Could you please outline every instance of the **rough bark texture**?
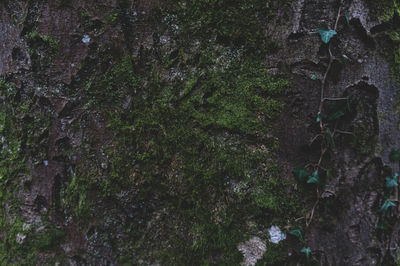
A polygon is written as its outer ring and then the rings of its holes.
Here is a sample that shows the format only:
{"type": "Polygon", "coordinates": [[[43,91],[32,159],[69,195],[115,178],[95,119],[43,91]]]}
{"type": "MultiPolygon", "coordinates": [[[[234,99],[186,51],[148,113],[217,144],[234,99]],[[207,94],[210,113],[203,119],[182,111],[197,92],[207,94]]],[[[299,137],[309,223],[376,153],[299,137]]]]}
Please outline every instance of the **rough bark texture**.
{"type": "Polygon", "coordinates": [[[2,264],[38,265],[59,263],[69,265],[239,265],[363,265],[400,265],[400,229],[397,186],[387,187],[385,178],[399,172],[400,146],[399,115],[400,45],[400,3],[396,0],[373,1],[369,0],[295,0],[291,1],[259,0],[234,1],[102,0],[10,1],[0,0],[0,148],[0,259],[2,264]],[[287,239],[277,244],[269,242],[268,229],[275,224],[287,233],[287,239]],[[323,43],[317,31],[321,29],[336,29],[337,34],[327,44],[323,43]],[[324,81],[324,102],[321,114],[322,123],[316,122],[324,81]],[[318,170],[319,185],[306,182],[309,174],[318,170]],[[299,169],[309,172],[305,181],[299,180],[299,169]],[[394,206],[382,208],[389,199],[394,206]],[[308,246],[312,254],[302,253],[308,246]],[[301,232],[296,239],[293,229],[301,232]]]}

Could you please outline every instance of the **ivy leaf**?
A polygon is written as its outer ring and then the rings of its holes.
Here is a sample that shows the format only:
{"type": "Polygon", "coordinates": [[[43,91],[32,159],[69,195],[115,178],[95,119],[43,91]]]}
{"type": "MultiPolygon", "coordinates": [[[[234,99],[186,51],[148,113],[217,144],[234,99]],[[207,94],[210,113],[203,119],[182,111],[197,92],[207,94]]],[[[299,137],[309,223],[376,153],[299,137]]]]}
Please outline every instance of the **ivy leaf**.
{"type": "Polygon", "coordinates": [[[310,174],[306,169],[302,168],[294,168],[292,171],[293,174],[297,177],[299,181],[304,181],[310,174]]]}
{"type": "Polygon", "coordinates": [[[308,258],[309,258],[311,253],[311,249],[309,247],[305,248],[305,247],[301,249],[301,252],[305,254],[308,260],[308,258]]]}
{"type": "Polygon", "coordinates": [[[388,201],[387,199],[381,207],[380,210],[381,212],[385,212],[387,211],[389,207],[395,207],[396,205],[397,204],[392,201],[388,199],[388,201]]]}
{"type": "Polygon", "coordinates": [[[316,122],[320,122],[322,120],[322,116],[321,113],[318,113],[316,120],[316,122]]]}
{"type": "Polygon", "coordinates": [[[318,30],[319,35],[320,33],[321,39],[322,41],[327,44],[333,36],[337,34],[337,32],[333,30],[319,29],[318,30]]]}
{"type": "Polygon", "coordinates": [[[397,177],[398,179],[398,175],[396,172],[395,175],[392,177],[394,178],[386,177],[386,187],[390,188],[393,187],[398,186],[397,177]]]}
{"type": "Polygon", "coordinates": [[[298,238],[300,242],[304,242],[302,235],[302,233],[300,229],[296,229],[292,230],[288,233],[298,238]]]}
{"type": "Polygon", "coordinates": [[[399,161],[400,159],[400,153],[398,149],[397,148],[393,148],[395,149],[392,149],[390,156],[391,161],[399,161]]]}
{"type": "Polygon", "coordinates": [[[398,186],[398,185],[397,181],[389,177],[386,177],[386,187],[389,187],[387,188],[398,186]]]}
{"type": "Polygon", "coordinates": [[[329,128],[327,128],[326,131],[327,135],[327,139],[329,143],[330,143],[333,148],[335,147],[335,143],[334,140],[333,135],[329,128]]]}
{"type": "Polygon", "coordinates": [[[307,181],[307,183],[312,184],[310,183],[317,184],[319,183],[318,171],[314,171],[312,175],[310,176],[309,177],[307,181]]]}
{"type": "Polygon", "coordinates": [[[386,225],[384,224],[379,224],[377,227],[377,229],[381,229],[382,230],[386,229],[386,225]]]}
{"type": "Polygon", "coordinates": [[[344,115],[344,112],[341,110],[338,111],[334,113],[330,116],[328,118],[329,121],[338,119],[344,115]]]}

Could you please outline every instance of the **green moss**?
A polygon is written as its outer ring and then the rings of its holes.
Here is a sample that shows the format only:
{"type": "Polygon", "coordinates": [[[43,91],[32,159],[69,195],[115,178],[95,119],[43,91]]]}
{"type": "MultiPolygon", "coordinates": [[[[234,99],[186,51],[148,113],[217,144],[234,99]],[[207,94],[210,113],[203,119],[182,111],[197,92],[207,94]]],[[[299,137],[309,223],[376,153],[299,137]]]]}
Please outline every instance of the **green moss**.
{"type": "Polygon", "coordinates": [[[35,30],[28,34],[27,43],[28,41],[28,51],[32,60],[36,65],[36,67],[47,67],[51,66],[53,58],[59,53],[60,49],[60,41],[51,36],[45,35],[35,30]]]}
{"type": "MultiPolygon", "coordinates": [[[[264,36],[263,28],[266,20],[274,15],[273,10],[288,4],[291,1],[279,1],[279,3],[273,1],[251,0],[246,1],[242,0],[233,2],[224,0],[214,0],[210,1],[206,0],[197,1],[191,0],[185,1],[170,1],[170,7],[163,17],[172,28],[179,36],[190,36],[194,39],[216,40],[217,43],[236,46],[242,46],[248,49],[259,49],[263,50],[268,45],[271,49],[271,44],[264,36]]],[[[185,41],[184,38],[180,37],[177,41],[185,41]]],[[[182,42],[182,45],[186,45],[182,42]]]]}
{"type": "Polygon", "coordinates": [[[377,142],[376,136],[372,136],[366,132],[371,129],[366,125],[359,125],[353,129],[354,136],[352,144],[355,149],[363,155],[368,155],[374,152],[375,146],[377,142]]]}
{"type": "Polygon", "coordinates": [[[92,214],[91,213],[90,203],[88,198],[88,194],[90,190],[90,186],[85,178],[80,178],[73,174],[71,181],[67,184],[66,188],[61,190],[61,198],[63,198],[63,208],[68,210],[76,219],[78,223],[82,224],[88,221],[92,214]]]}
{"type": "MultiPolygon", "coordinates": [[[[242,255],[237,249],[237,244],[247,239],[252,230],[263,231],[267,224],[285,224],[288,218],[300,211],[296,197],[287,197],[287,184],[273,158],[279,144],[268,134],[284,106],[280,98],[289,88],[289,82],[282,78],[274,78],[269,75],[262,60],[264,52],[272,48],[262,32],[264,13],[270,15],[271,1],[251,0],[232,4],[225,1],[192,1],[173,3],[165,21],[175,18],[179,31],[171,37],[174,42],[183,45],[177,51],[154,47],[150,49],[142,48],[136,57],[125,56],[122,52],[112,48],[98,60],[103,69],[102,74],[83,77],[86,81],[81,99],[85,109],[108,122],[107,137],[112,138],[112,143],[102,147],[92,135],[84,135],[79,152],[81,158],[70,170],[70,179],[65,178],[60,186],[60,203],[51,205],[83,229],[93,222],[99,227],[99,238],[109,243],[121,263],[135,263],[141,258],[149,264],[158,261],[164,264],[187,265],[234,265],[242,261],[242,255]],[[118,211],[132,205],[140,206],[130,210],[134,218],[118,220],[118,211]],[[235,183],[247,186],[241,193],[235,193],[235,183]],[[199,38],[202,45],[190,47],[190,40],[199,38]],[[98,155],[101,151],[106,167],[102,167],[98,155]],[[157,219],[161,214],[175,219],[157,219]],[[255,228],[250,228],[249,223],[256,223],[255,228]],[[116,238],[123,232],[126,238],[116,238]],[[151,237],[154,232],[157,242],[151,237]]],[[[20,97],[15,88],[3,81],[2,92],[10,101],[9,105],[0,106],[0,133],[6,137],[9,150],[2,150],[0,166],[2,190],[11,189],[10,181],[22,173],[28,158],[33,165],[42,163],[47,156],[48,148],[47,142],[52,115],[45,104],[38,104],[33,92],[23,93],[21,102],[16,96],[20,97]]],[[[54,227],[48,227],[43,231],[26,233],[26,241],[20,245],[15,242],[16,234],[20,233],[22,220],[14,225],[7,224],[5,214],[1,214],[1,229],[8,232],[0,244],[2,261],[6,263],[26,257],[33,260],[42,252],[59,253],[59,245],[65,240],[65,234],[54,227]]],[[[34,31],[27,36],[31,55],[37,67],[49,67],[52,61],[46,61],[58,53],[59,41],[34,31]]],[[[82,118],[75,125],[77,131],[83,129],[84,134],[89,134],[87,121],[82,118]]],[[[92,73],[92,62],[88,59],[82,66],[81,73],[92,73]]],[[[116,23],[117,13],[110,13],[106,20],[110,24],[116,23]]],[[[2,196],[2,203],[11,202],[12,197],[8,193],[2,196]]],[[[82,20],[88,20],[88,14],[82,13],[82,20]]],[[[88,244],[97,242],[88,236],[88,244]]]]}
{"type": "MultiPolygon", "coordinates": [[[[249,236],[249,223],[256,223],[256,230],[265,230],[266,224],[285,224],[289,218],[302,211],[298,199],[287,194],[288,183],[284,181],[274,157],[278,144],[270,135],[270,130],[284,107],[280,98],[290,88],[288,79],[270,77],[262,59],[265,51],[271,48],[262,31],[262,13],[272,7],[263,1],[253,0],[230,4],[226,1],[186,1],[186,6],[175,2],[166,11],[166,23],[174,22],[180,30],[173,35],[171,43],[183,44],[176,50],[157,47],[140,49],[137,57],[130,57],[112,49],[101,57],[99,64],[103,67],[103,74],[86,77],[85,89],[82,98],[86,108],[108,122],[108,135],[112,137],[112,143],[101,148],[107,167],[99,167],[99,147],[89,135],[84,137],[80,150],[82,159],[73,169],[73,174],[62,190],[63,210],[84,228],[93,220],[106,228],[102,236],[111,244],[121,263],[134,263],[141,258],[148,264],[158,261],[163,264],[186,265],[235,265],[243,259],[236,246],[249,236]],[[116,240],[116,235],[122,227],[106,227],[105,223],[115,218],[113,214],[102,210],[103,203],[124,205],[125,200],[139,206],[135,211],[135,219],[124,221],[123,229],[128,237],[116,240]],[[247,186],[241,194],[234,191],[237,183],[247,186]],[[201,46],[190,46],[192,39],[200,38],[201,46]],[[158,220],[160,213],[175,219],[158,220]],[[151,237],[154,232],[158,238],[155,244],[151,237]],[[130,196],[121,200],[124,193],[130,196]],[[220,26],[212,27],[215,22],[220,26]]],[[[90,63],[81,67],[89,73],[90,63]]]]}
{"type": "Polygon", "coordinates": [[[24,188],[20,186],[20,181],[21,177],[30,175],[30,168],[28,163],[33,164],[41,163],[47,154],[47,145],[43,138],[46,134],[50,125],[50,116],[46,104],[38,105],[37,98],[28,96],[17,89],[14,84],[7,82],[3,79],[0,79],[0,94],[3,100],[0,106],[0,135],[2,139],[0,153],[0,230],[3,234],[0,243],[0,260],[2,264],[10,264],[11,262],[23,264],[34,264],[37,259],[37,254],[40,250],[39,245],[46,238],[37,241],[34,232],[23,229],[23,221],[21,213],[20,203],[16,196],[24,188]]]}
{"type": "Polygon", "coordinates": [[[109,24],[115,26],[117,24],[118,20],[118,11],[116,10],[111,12],[110,12],[104,17],[104,21],[109,24]]]}
{"type": "Polygon", "coordinates": [[[370,10],[370,14],[373,18],[378,19],[384,22],[390,21],[393,17],[395,13],[400,14],[400,6],[398,0],[387,0],[376,2],[378,1],[368,0],[367,4],[370,10]]]}
{"type": "Polygon", "coordinates": [[[55,228],[51,228],[51,229],[45,231],[37,234],[36,233],[35,238],[33,241],[34,245],[41,251],[43,251],[57,248],[60,243],[64,240],[65,234],[64,232],[60,230],[55,228]]]}
{"type": "Polygon", "coordinates": [[[263,256],[262,259],[258,260],[256,265],[260,266],[263,265],[284,265],[287,260],[288,254],[288,248],[287,243],[283,242],[276,244],[269,242],[267,244],[266,251],[263,256]]]}

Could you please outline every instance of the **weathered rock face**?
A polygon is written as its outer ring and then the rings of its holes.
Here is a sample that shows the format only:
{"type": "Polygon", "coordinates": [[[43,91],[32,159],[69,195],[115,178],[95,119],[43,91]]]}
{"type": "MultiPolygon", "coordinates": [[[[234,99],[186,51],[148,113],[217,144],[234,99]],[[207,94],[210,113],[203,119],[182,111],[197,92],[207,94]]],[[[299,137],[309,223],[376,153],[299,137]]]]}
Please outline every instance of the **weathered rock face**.
{"type": "Polygon", "coordinates": [[[74,0],[38,1],[0,1],[0,129],[1,141],[0,164],[0,259],[3,264],[22,264],[117,265],[121,264],[188,265],[212,264],[277,265],[397,265],[399,257],[398,187],[386,185],[385,176],[392,177],[399,169],[400,154],[395,149],[400,147],[398,100],[400,60],[400,2],[388,0],[378,4],[372,0],[330,1],[297,0],[293,1],[256,0],[236,1],[142,1],[120,0],[86,1],[74,0]],[[276,244],[269,241],[268,229],[276,225],[285,230],[288,237],[276,244]],[[335,29],[337,33],[326,45],[317,32],[320,28],[335,29]],[[325,99],[318,117],[322,85],[325,99]]]}

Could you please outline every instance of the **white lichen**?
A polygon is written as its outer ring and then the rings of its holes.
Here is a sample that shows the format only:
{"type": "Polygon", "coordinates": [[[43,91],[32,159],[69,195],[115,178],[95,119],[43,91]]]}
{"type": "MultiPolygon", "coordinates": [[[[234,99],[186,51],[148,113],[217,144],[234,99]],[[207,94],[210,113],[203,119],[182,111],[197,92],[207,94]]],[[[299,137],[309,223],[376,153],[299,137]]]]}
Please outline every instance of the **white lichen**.
{"type": "Polygon", "coordinates": [[[286,234],[282,232],[278,226],[270,226],[272,227],[268,230],[269,232],[269,241],[272,243],[277,244],[281,241],[285,239],[286,239],[286,234]]]}
{"type": "Polygon", "coordinates": [[[263,241],[258,237],[254,236],[249,240],[244,243],[239,244],[238,246],[238,250],[242,252],[244,257],[244,260],[241,265],[248,266],[252,266],[256,264],[258,260],[262,258],[266,250],[266,245],[264,241],[263,241]]]}
{"type": "Polygon", "coordinates": [[[91,38],[90,39],[89,35],[84,35],[82,39],[82,42],[86,44],[88,44],[90,42],[91,38]]]}

